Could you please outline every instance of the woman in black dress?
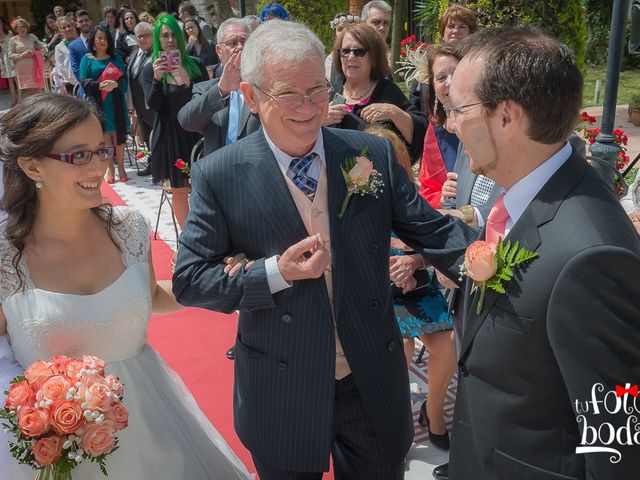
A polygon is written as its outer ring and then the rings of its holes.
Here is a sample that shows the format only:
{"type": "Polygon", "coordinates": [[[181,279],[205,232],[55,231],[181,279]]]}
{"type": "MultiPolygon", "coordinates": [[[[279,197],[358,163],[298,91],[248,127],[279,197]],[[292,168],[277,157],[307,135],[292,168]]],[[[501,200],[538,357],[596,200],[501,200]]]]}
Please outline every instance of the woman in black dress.
{"type": "Polygon", "coordinates": [[[162,16],[155,22],[154,37],[153,63],[147,63],[142,71],[146,102],[150,109],[156,112],[156,118],[153,127],[153,134],[150,140],[152,173],[154,182],[168,181],[173,194],[173,209],[179,224],[183,225],[189,210],[188,202],[189,186],[188,177],[175,166],[177,159],[189,162],[191,151],[201,135],[185,131],[179,124],[177,117],[179,110],[192,98],[192,84],[208,79],[206,69],[199,61],[186,53],[183,33],[177,21],[172,16],[162,16]],[[170,65],[167,59],[167,51],[173,60],[170,65]]]}

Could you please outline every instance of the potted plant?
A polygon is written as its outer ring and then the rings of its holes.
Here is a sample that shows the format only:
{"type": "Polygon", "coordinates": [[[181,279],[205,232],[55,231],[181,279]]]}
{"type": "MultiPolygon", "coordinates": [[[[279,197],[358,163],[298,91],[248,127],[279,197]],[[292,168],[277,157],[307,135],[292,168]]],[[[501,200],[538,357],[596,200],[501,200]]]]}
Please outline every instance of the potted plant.
{"type": "Polygon", "coordinates": [[[628,110],[629,116],[629,122],[636,126],[640,126],[640,94],[635,95],[631,96],[628,110]]]}

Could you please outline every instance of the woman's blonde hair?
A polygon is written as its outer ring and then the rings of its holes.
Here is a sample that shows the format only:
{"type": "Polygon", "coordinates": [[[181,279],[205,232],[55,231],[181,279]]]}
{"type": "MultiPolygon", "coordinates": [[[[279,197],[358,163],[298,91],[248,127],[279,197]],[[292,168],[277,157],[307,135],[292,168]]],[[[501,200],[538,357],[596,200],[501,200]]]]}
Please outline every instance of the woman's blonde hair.
{"type": "Polygon", "coordinates": [[[371,125],[365,129],[365,132],[377,136],[387,138],[391,143],[397,162],[407,173],[411,181],[415,183],[415,177],[411,163],[411,158],[404,142],[396,133],[380,125],[371,125]]]}

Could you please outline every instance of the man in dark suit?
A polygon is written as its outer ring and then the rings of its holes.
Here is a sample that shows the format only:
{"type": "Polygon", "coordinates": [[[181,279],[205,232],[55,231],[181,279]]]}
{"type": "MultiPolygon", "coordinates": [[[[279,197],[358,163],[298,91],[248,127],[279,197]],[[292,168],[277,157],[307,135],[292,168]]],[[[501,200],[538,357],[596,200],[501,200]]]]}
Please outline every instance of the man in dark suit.
{"type": "MultiPolygon", "coordinates": [[[[253,113],[259,113],[264,128],[200,160],[192,168],[191,208],[182,237],[173,282],[174,293],[180,303],[226,312],[240,311],[235,359],[234,418],[237,434],[251,453],[261,479],[320,479],[332,453],[336,479],[399,479],[404,477],[404,459],[414,436],[406,364],[389,288],[389,251],[391,231],[452,279],[457,279],[461,254],[475,233],[458,220],[436,213],[420,196],[404,170],[396,162],[389,141],[357,131],[320,128],[327,118],[330,93],[324,74],[324,47],[313,33],[298,23],[270,20],[257,29],[248,40],[242,59],[242,92],[253,113]],[[347,191],[341,168],[349,158],[357,156],[364,146],[382,184],[375,194],[353,195],[344,203],[347,191]],[[231,278],[224,273],[224,258],[239,251],[256,262],[231,278]]],[[[362,170],[363,182],[370,175],[362,170]]]]}
{"type": "MultiPolygon", "coordinates": [[[[139,127],[145,142],[148,147],[151,132],[155,118],[155,112],[147,107],[145,100],[145,95],[142,84],[141,73],[144,65],[150,62],[151,58],[153,43],[153,26],[145,22],[140,22],[135,26],[134,31],[137,42],[137,47],[131,52],[129,68],[127,69],[128,83],[130,89],[133,105],[138,121],[139,127]]],[[[138,176],[146,176],[151,174],[151,165],[150,160],[147,166],[144,170],[138,172],[138,176]]]]}
{"type": "Polygon", "coordinates": [[[640,269],[640,240],[611,190],[568,142],[582,99],[582,77],[571,51],[564,45],[530,27],[514,27],[478,33],[453,75],[448,110],[448,126],[456,131],[467,152],[472,172],[489,177],[504,189],[491,210],[481,238],[492,242],[502,237],[538,254],[532,261],[514,267],[514,276],[503,295],[489,289],[478,314],[479,293],[471,294],[471,281],[467,281],[459,371],[459,379],[450,458],[451,479],[526,480],[635,478],[640,468],[635,416],[620,407],[634,402],[640,368],[640,307],[637,284],[632,280],[640,269]],[[602,402],[606,394],[607,408],[602,402]]]}
{"type": "Polygon", "coordinates": [[[83,56],[89,52],[87,42],[92,26],[92,20],[89,14],[86,10],[78,10],[76,13],[76,25],[81,35],[68,46],[72,70],[76,78],[79,82],[79,68],[80,62],[83,56]]]}
{"type": "Polygon", "coordinates": [[[243,47],[250,33],[248,26],[243,20],[232,18],[222,23],[218,31],[220,39],[216,47],[224,70],[220,77],[195,84],[193,88],[193,96],[190,102],[183,106],[178,115],[178,121],[185,130],[201,133],[204,137],[204,146],[203,153],[206,155],[235,142],[258,129],[260,123],[258,118],[252,114],[239,89],[241,79],[240,74],[240,65],[243,47]]]}

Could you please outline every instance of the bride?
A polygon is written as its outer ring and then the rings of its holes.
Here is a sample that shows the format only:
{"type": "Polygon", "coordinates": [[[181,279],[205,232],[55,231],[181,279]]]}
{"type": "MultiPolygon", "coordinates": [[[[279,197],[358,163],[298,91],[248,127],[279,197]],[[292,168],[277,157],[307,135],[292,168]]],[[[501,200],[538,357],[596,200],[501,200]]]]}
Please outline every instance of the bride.
{"type": "MultiPolygon", "coordinates": [[[[110,478],[129,479],[203,480],[251,478],[245,468],[206,418],[181,380],[146,342],[146,332],[151,313],[165,313],[181,309],[172,295],[170,281],[156,281],[152,265],[150,246],[150,227],[140,214],[129,208],[104,205],[99,188],[114,150],[104,145],[100,123],[90,105],[71,96],[40,94],[29,98],[0,118],[0,157],[4,163],[5,187],[2,205],[8,216],[0,238],[0,398],[12,376],[19,374],[33,361],[61,354],[70,356],[95,355],[108,362],[107,372],[117,375],[125,385],[124,401],[129,411],[129,426],[119,433],[119,449],[107,457],[107,469],[110,478]]],[[[11,459],[6,435],[0,429],[0,479],[33,480],[35,472],[11,459]]],[[[96,464],[86,461],[73,471],[73,479],[104,479],[96,464]]]]}

